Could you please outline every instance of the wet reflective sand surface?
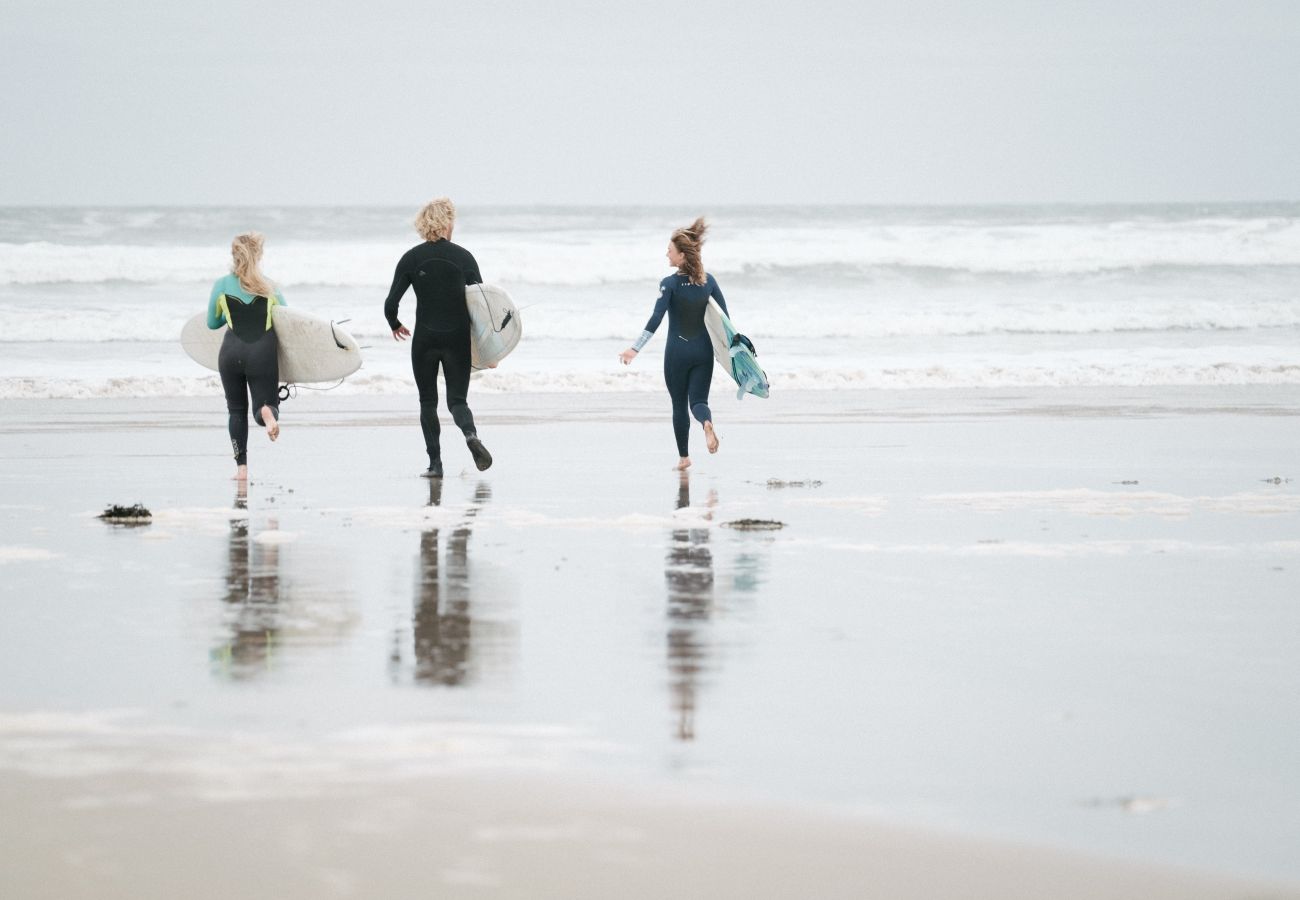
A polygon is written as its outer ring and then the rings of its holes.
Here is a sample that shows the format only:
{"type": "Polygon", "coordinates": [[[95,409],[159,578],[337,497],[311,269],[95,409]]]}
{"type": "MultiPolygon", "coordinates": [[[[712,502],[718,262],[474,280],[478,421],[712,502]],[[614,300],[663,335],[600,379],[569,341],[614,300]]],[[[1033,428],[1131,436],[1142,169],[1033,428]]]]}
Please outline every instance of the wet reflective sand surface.
{"type": "MultiPolygon", "coordinates": [[[[429,869],[447,895],[545,896],[519,848],[583,848],[592,886],[658,861],[693,876],[679,890],[703,889],[709,868],[665,848],[681,820],[697,821],[727,859],[737,828],[748,828],[773,865],[800,821],[798,867],[901,840],[919,872],[947,845],[939,835],[1021,844],[1277,882],[1300,882],[1290,837],[1300,832],[1300,728],[1290,710],[1300,690],[1300,472],[1295,470],[1299,398],[1280,390],[1246,410],[1234,398],[1155,394],[1047,405],[1031,396],[783,398],[718,414],[722,453],[698,451],[689,474],[674,473],[671,431],[657,397],[510,400],[484,397],[479,430],[499,462],[478,474],[461,446],[448,447],[444,481],[420,479],[419,429],[402,403],[312,400],[289,406],[280,443],[252,445],[252,484],[239,491],[221,454],[222,419],[173,402],[155,428],[134,404],[11,404],[0,432],[0,565],[6,626],[0,634],[0,793],[24,818],[4,834],[66,875],[71,897],[113,871],[122,886],[183,889],[176,876],[131,877],[129,859],[145,859],[170,819],[194,830],[190,852],[222,828],[220,809],[247,823],[292,819],[274,832],[282,863],[301,827],[300,869],[263,859],[268,897],[279,873],[298,872],[303,896],[362,894],[387,845],[417,825],[458,844],[429,869]],[[137,502],[153,510],[150,525],[114,526],[94,518],[106,504],[137,502]],[[108,837],[111,823],[134,822],[140,839],[108,837]]],[[[1015,896],[997,871],[1055,857],[986,852],[991,896],[1015,896]]],[[[852,896],[871,871],[851,867],[820,887],[823,896],[852,896]]],[[[733,875],[714,890],[742,895],[794,896],[733,875]]],[[[944,887],[894,872],[897,897],[944,887]]],[[[8,869],[10,885],[32,885],[36,866],[8,869]]],[[[386,895],[430,895],[403,881],[386,895]]]]}

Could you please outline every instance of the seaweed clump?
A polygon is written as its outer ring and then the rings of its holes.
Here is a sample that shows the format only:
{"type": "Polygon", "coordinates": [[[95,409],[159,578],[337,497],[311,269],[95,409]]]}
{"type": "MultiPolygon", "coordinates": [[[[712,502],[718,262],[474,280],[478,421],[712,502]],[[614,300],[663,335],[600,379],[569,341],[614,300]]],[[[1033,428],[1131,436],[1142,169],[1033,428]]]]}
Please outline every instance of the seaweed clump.
{"type": "Polygon", "coordinates": [[[737,530],[752,531],[757,531],[778,530],[785,527],[785,523],[774,520],[746,518],[723,523],[723,527],[733,528],[737,530]]]}
{"type": "Polygon", "coordinates": [[[103,520],[115,524],[125,524],[129,525],[146,524],[152,521],[152,513],[139,502],[131,506],[126,506],[115,504],[110,505],[97,517],[103,520]]]}

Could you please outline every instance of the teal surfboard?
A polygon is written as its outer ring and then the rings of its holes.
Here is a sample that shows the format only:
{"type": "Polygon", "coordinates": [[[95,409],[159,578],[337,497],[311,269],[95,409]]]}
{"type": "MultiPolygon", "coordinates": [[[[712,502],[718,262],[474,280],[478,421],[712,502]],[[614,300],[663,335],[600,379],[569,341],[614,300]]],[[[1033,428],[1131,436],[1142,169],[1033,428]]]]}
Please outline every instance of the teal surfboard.
{"type": "Polygon", "coordinates": [[[747,393],[763,398],[769,397],[769,384],[766,374],[759,365],[751,347],[738,338],[738,332],[728,317],[714,299],[710,297],[704,318],[705,325],[711,339],[716,360],[721,367],[728,372],[738,386],[737,399],[741,399],[747,393]]]}

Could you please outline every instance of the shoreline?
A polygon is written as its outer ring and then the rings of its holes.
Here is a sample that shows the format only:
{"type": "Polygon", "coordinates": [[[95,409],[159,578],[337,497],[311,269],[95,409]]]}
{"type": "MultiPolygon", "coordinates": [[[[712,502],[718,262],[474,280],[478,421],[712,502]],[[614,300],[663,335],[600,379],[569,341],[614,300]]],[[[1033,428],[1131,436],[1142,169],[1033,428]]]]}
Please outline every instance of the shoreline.
{"type": "MultiPolygon", "coordinates": [[[[774,390],[772,398],[737,400],[718,377],[711,402],[720,423],[865,422],[903,418],[942,418],[975,416],[1166,415],[1300,415],[1300,385],[1191,385],[1048,387],[962,387],[942,388],[774,390]]],[[[667,419],[670,403],[661,385],[652,390],[577,392],[554,391],[470,392],[475,413],[508,424],[548,421],[550,416],[569,421],[594,414],[620,414],[620,421],[643,422],[667,419]]],[[[52,409],[76,412],[90,422],[102,406],[108,422],[132,413],[156,410],[173,417],[188,415],[194,420],[171,418],[167,424],[208,424],[213,415],[224,416],[224,400],[218,390],[209,395],[176,397],[0,398],[0,409],[13,413],[0,429],[21,428],[23,415],[39,415],[52,409]]],[[[375,423],[419,417],[414,385],[407,393],[338,394],[305,390],[282,404],[289,415],[300,409],[312,425],[326,425],[331,414],[349,417],[345,424],[370,424],[364,417],[373,415],[375,423]]],[[[439,414],[449,419],[444,404],[439,414]]]]}

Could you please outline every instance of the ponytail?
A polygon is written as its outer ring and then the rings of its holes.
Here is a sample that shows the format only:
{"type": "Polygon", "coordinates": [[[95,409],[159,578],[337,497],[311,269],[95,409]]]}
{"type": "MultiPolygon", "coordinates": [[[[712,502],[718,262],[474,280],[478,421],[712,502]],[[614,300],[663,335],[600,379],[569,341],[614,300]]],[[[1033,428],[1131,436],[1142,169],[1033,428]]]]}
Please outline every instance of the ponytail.
{"type": "Polygon", "coordinates": [[[272,298],[275,293],[275,286],[261,271],[260,266],[263,250],[264,236],[256,232],[248,232],[236,236],[232,242],[232,271],[237,277],[242,288],[251,295],[272,298]]]}
{"type": "Polygon", "coordinates": [[[677,249],[685,258],[679,271],[686,276],[690,283],[700,285],[707,282],[701,256],[701,249],[707,233],[708,227],[704,217],[699,217],[689,226],[675,230],[671,237],[671,241],[677,249]]]}

